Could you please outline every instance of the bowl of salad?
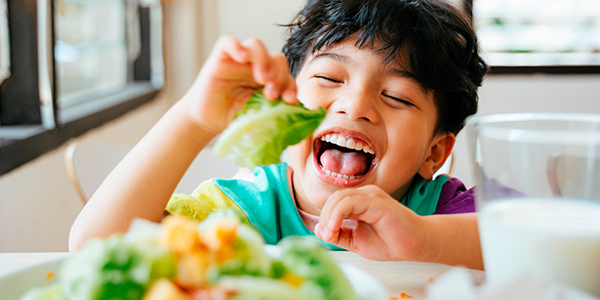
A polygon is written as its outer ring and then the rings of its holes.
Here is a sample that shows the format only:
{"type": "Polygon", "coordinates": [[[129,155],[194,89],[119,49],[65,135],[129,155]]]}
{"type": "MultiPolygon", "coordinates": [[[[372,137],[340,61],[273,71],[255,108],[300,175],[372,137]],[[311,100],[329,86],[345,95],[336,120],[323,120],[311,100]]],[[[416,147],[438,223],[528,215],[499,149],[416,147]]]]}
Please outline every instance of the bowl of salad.
{"type": "Polygon", "coordinates": [[[232,209],[212,213],[206,220],[199,222],[179,216],[168,216],[160,224],[140,219],[134,221],[127,233],[113,235],[106,239],[92,239],[79,252],[57,261],[51,262],[15,273],[0,280],[0,286],[13,286],[13,298],[6,293],[1,299],[37,300],[104,300],[119,299],[152,300],[202,300],[206,299],[233,300],[267,300],[276,299],[305,300],[312,299],[321,300],[386,299],[387,293],[380,283],[368,274],[351,265],[337,264],[319,241],[313,237],[287,237],[275,246],[267,246],[259,232],[241,218],[232,209]],[[18,291],[10,281],[23,283],[34,271],[57,275],[43,284],[33,283],[24,291],[18,291]]]}

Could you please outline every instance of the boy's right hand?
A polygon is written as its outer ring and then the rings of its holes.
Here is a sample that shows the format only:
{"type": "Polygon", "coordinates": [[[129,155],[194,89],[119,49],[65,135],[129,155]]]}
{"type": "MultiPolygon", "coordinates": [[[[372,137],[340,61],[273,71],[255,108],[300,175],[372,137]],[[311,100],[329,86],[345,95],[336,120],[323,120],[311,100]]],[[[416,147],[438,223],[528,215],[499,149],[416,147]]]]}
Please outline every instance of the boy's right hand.
{"type": "Polygon", "coordinates": [[[269,53],[263,43],[257,39],[249,39],[242,42],[233,37],[225,36],[219,39],[191,88],[182,99],[187,105],[188,118],[201,129],[212,135],[222,132],[233,119],[235,114],[258,88],[264,88],[263,94],[269,99],[273,100],[282,97],[285,102],[292,104],[297,103],[295,79],[290,74],[287,58],[281,53],[269,53]]]}

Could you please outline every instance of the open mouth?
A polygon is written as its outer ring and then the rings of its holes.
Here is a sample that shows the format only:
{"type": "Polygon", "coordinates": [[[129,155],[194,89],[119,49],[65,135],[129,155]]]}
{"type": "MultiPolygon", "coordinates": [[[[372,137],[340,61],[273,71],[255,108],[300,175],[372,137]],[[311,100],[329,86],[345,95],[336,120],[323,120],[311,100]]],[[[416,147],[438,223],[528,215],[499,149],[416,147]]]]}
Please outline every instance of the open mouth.
{"type": "Polygon", "coordinates": [[[319,167],[325,174],[329,176],[347,180],[359,179],[369,173],[376,164],[376,158],[374,150],[364,141],[336,133],[330,133],[317,138],[314,143],[314,149],[319,167]]]}

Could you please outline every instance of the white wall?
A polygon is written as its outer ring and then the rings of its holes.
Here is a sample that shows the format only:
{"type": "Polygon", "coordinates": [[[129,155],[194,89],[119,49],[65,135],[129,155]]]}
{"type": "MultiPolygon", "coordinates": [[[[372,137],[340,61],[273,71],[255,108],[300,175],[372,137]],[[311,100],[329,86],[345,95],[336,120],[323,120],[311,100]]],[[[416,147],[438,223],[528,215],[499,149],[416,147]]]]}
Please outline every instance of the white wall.
{"type": "MultiPolygon", "coordinates": [[[[479,91],[479,109],[477,115],[496,113],[521,112],[567,112],[600,113],[600,75],[525,75],[521,76],[497,75],[491,75],[485,78],[482,86],[479,91]]],[[[473,186],[472,168],[464,130],[459,133],[455,147],[455,159],[452,175],[462,180],[468,187],[473,186]]]]}
{"type": "MultiPolygon", "coordinates": [[[[81,136],[78,140],[82,141],[133,144],[148,130],[172,103],[182,95],[192,82],[203,60],[219,35],[228,34],[243,39],[254,36],[262,39],[271,51],[279,51],[283,44],[283,29],[278,27],[276,23],[285,23],[295,14],[304,1],[300,0],[179,0],[165,3],[165,44],[166,88],[156,100],[108,124],[81,136]]],[[[82,206],[81,202],[68,179],[63,162],[64,146],[14,171],[0,177],[0,252],[27,251],[66,251],[68,234],[71,225],[82,206]]],[[[480,114],[520,111],[571,111],[600,113],[600,75],[588,76],[489,76],[480,91],[480,114]]],[[[456,161],[453,174],[463,179],[469,187],[472,183],[464,138],[461,133],[458,138],[456,149],[456,161]]]]}
{"type": "Polygon", "coordinates": [[[271,52],[281,51],[283,45],[285,33],[285,28],[281,28],[278,24],[286,24],[299,12],[305,1],[303,0],[259,0],[251,1],[229,0],[220,0],[218,3],[218,28],[221,35],[225,34],[234,36],[242,40],[253,37],[260,38],[271,52]]]}
{"type": "MultiPolygon", "coordinates": [[[[39,251],[67,251],[68,234],[71,226],[83,205],[75,189],[69,180],[63,158],[66,144],[58,149],[47,154],[11,172],[0,177],[0,252],[39,251]]],[[[163,93],[159,98],[129,114],[104,126],[83,135],[75,140],[86,142],[103,142],[129,144],[134,143],[151,127],[165,110],[166,100],[163,93]]]]}

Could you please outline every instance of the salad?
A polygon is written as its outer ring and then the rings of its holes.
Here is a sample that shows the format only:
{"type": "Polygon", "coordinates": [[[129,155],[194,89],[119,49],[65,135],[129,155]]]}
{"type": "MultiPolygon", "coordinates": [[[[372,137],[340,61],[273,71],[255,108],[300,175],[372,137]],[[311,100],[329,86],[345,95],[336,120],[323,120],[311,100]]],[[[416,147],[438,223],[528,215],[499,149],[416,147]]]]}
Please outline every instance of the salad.
{"type": "Polygon", "coordinates": [[[313,237],[289,237],[282,240],[277,247],[281,250],[279,257],[269,256],[265,251],[265,244],[260,233],[231,210],[216,211],[201,223],[179,216],[169,216],[159,224],[140,219],[135,220],[127,233],[114,235],[107,239],[91,239],[80,252],[70,257],[62,263],[58,282],[43,287],[33,288],[22,296],[20,300],[65,300],[69,299],[86,300],[98,299],[189,300],[211,299],[254,300],[289,299],[294,300],[315,299],[320,300],[357,299],[352,287],[322,245],[313,237]]]}
{"type": "Polygon", "coordinates": [[[274,164],[279,163],[281,154],[287,147],[298,143],[311,134],[323,120],[327,111],[323,108],[312,110],[307,109],[299,102],[295,105],[286,104],[283,100],[271,101],[264,96],[261,89],[255,92],[236,115],[236,117],[219,136],[213,148],[213,153],[226,159],[242,167],[251,168],[260,165],[274,164]]]}

